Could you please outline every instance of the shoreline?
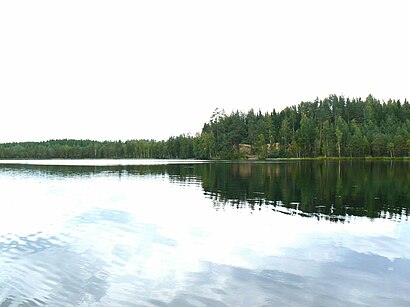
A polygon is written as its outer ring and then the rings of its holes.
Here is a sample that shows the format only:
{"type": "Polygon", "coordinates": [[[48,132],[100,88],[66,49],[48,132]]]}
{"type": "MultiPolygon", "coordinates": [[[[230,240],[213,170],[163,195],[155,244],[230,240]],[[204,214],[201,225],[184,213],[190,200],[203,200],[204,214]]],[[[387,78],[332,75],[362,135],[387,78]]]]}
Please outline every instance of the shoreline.
{"type": "Polygon", "coordinates": [[[45,161],[55,165],[105,165],[135,165],[170,164],[191,164],[214,162],[277,162],[284,161],[282,162],[293,161],[410,161],[410,156],[404,157],[301,157],[297,158],[295,157],[287,158],[283,157],[277,158],[259,158],[255,157],[249,158],[245,157],[236,159],[219,159],[215,158],[211,159],[164,159],[156,158],[152,159],[134,158],[81,158],[77,159],[65,158],[35,159],[0,159],[0,165],[22,164],[23,165],[45,165],[45,161]]]}

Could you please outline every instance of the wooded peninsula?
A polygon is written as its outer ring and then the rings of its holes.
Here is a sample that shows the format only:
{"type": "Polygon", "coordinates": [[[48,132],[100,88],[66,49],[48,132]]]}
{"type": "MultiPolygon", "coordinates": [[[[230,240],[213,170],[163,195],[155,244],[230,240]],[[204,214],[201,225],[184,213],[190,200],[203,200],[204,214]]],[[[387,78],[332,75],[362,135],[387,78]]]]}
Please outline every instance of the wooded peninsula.
{"type": "Polygon", "coordinates": [[[302,102],[296,106],[288,107],[279,112],[275,111],[263,113],[259,111],[250,110],[246,113],[237,111],[227,115],[223,110],[216,109],[208,122],[204,124],[202,131],[194,136],[182,134],[163,141],[149,140],[108,141],[78,140],[69,139],[34,142],[4,143],[0,145],[0,159],[72,159],[117,158],[200,159],[231,159],[252,158],[256,159],[277,158],[356,157],[410,157],[410,106],[408,101],[393,100],[381,101],[370,95],[364,100],[360,98],[349,99],[342,96],[331,95],[323,100],[316,99],[312,102],[302,102]]]}

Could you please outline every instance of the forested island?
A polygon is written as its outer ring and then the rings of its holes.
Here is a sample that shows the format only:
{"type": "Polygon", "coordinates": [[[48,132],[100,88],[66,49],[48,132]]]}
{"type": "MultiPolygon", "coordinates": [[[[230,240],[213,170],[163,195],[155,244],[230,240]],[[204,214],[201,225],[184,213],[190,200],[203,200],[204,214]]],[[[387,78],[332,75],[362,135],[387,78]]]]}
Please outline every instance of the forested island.
{"type": "Polygon", "coordinates": [[[393,100],[381,101],[370,95],[364,100],[360,98],[351,99],[335,95],[331,95],[323,100],[316,99],[312,102],[302,102],[296,106],[288,107],[279,112],[275,111],[263,113],[259,111],[250,110],[246,113],[237,111],[227,115],[223,110],[216,109],[208,122],[204,124],[202,131],[193,136],[187,135],[172,136],[167,141],[145,140],[111,141],[77,140],[64,139],[39,142],[0,143],[0,159],[46,159],[57,158],[68,159],[121,158],[198,159],[283,158],[348,157],[410,157],[410,106],[408,101],[393,100]]]}

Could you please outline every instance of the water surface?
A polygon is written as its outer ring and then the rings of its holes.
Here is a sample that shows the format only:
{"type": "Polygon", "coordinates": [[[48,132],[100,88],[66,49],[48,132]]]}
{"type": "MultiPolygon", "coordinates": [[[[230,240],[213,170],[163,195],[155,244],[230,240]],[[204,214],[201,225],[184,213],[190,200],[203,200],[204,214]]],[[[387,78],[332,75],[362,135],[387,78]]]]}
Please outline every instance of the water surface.
{"type": "Polygon", "coordinates": [[[297,162],[263,163],[197,162],[139,161],[137,166],[123,161],[108,164],[88,162],[80,166],[72,161],[66,165],[4,164],[0,166],[0,306],[270,306],[274,305],[341,306],[401,306],[410,305],[410,225],[408,219],[410,203],[410,162],[297,162]]]}

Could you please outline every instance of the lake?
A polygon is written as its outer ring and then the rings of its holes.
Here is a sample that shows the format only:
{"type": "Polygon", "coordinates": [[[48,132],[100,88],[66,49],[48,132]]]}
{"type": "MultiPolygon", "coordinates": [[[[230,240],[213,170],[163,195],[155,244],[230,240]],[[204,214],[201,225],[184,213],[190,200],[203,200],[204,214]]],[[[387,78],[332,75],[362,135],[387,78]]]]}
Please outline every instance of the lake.
{"type": "Polygon", "coordinates": [[[198,161],[136,160],[109,160],[51,161],[6,162],[0,166],[0,306],[284,306],[410,306],[410,162],[364,161],[214,162],[198,161]]]}

